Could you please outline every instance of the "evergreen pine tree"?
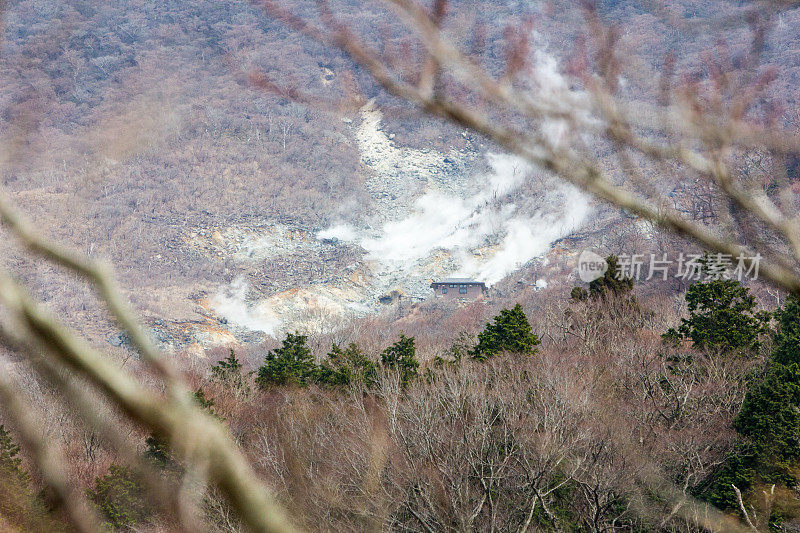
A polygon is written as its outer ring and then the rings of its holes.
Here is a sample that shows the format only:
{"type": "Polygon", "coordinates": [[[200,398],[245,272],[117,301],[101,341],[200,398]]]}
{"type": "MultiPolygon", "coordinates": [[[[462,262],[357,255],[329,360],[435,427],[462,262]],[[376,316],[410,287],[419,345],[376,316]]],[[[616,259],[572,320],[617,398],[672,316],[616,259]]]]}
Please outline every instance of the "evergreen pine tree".
{"type": "Polygon", "coordinates": [[[14,441],[12,437],[2,424],[0,427],[0,476],[4,479],[11,479],[25,483],[29,482],[29,477],[27,473],[21,469],[21,459],[19,456],[20,448],[14,441]]]}
{"type": "Polygon", "coordinates": [[[138,482],[130,468],[124,466],[112,465],[106,474],[95,479],[94,486],[86,492],[88,497],[105,517],[109,525],[114,529],[128,529],[145,521],[151,514],[144,487],[138,482]]]}
{"type": "Polygon", "coordinates": [[[775,314],[777,325],[777,329],[775,337],[772,359],[774,363],[783,365],[800,364],[800,300],[795,297],[789,297],[783,309],[775,314]]]}
{"type": "Polygon", "coordinates": [[[20,449],[4,426],[0,424],[0,528],[4,531],[33,531],[62,532],[73,531],[70,527],[65,524],[62,517],[56,514],[52,514],[46,498],[50,495],[46,490],[40,491],[38,495],[34,494],[30,482],[30,476],[22,468],[22,461],[19,455],[20,449]]]}
{"type": "Polygon", "coordinates": [[[389,368],[395,368],[399,371],[402,384],[405,386],[412,380],[417,377],[418,372],[419,362],[416,357],[415,339],[401,334],[399,340],[382,352],[381,357],[382,364],[389,368]]]}
{"type": "Polygon", "coordinates": [[[663,335],[667,339],[691,339],[694,347],[700,349],[717,349],[724,352],[745,351],[757,350],[759,344],[758,335],[765,331],[769,321],[769,313],[756,311],[756,301],[747,288],[735,280],[718,279],[709,281],[692,283],[685,296],[688,306],[689,318],[681,320],[681,324],[677,329],[671,328],[663,335]]]}
{"type": "Polygon", "coordinates": [[[249,394],[250,388],[246,378],[247,376],[243,370],[243,366],[236,357],[234,350],[230,349],[229,355],[211,367],[211,372],[212,378],[223,383],[237,393],[249,394]]]}
{"type": "Polygon", "coordinates": [[[308,336],[289,333],[283,342],[281,347],[269,351],[265,358],[265,363],[258,370],[256,381],[257,385],[263,389],[273,385],[282,385],[293,384],[306,387],[315,377],[316,369],[312,354],[306,344],[308,336]]]}
{"type": "Polygon", "coordinates": [[[607,257],[606,260],[608,267],[603,276],[590,282],[589,287],[589,296],[596,298],[604,298],[610,296],[622,296],[631,292],[634,285],[634,281],[631,277],[620,276],[619,271],[619,264],[618,257],[612,254],[607,257]]]}
{"type": "Polygon", "coordinates": [[[763,380],[748,391],[739,414],[734,424],[738,433],[752,443],[753,450],[760,458],[762,463],[769,463],[775,470],[788,471],[790,463],[795,464],[800,457],[800,301],[790,297],[784,309],[776,313],[778,320],[778,328],[775,338],[775,345],[769,367],[763,380]]]}
{"type": "Polygon", "coordinates": [[[202,388],[198,388],[193,394],[192,396],[195,402],[204,410],[213,417],[220,419],[222,418],[218,414],[214,412],[213,408],[215,404],[214,400],[206,397],[204,390],[202,388]]]}
{"type": "Polygon", "coordinates": [[[520,303],[511,309],[503,309],[499,315],[495,316],[492,323],[488,323],[483,331],[478,336],[478,343],[470,353],[477,360],[484,361],[503,351],[528,355],[532,355],[537,351],[536,346],[540,344],[538,337],[534,334],[520,303]]]}
{"type": "Polygon", "coordinates": [[[376,377],[376,364],[365,355],[355,343],[351,343],[344,349],[334,343],[324,362],[319,367],[317,374],[317,382],[322,385],[329,386],[344,386],[356,383],[361,383],[369,386],[375,383],[376,377]]]}
{"type": "Polygon", "coordinates": [[[242,365],[236,357],[234,350],[231,347],[228,357],[219,361],[219,362],[211,367],[212,376],[213,375],[224,379],[228,374],[241,372],[242,365]]]}
{"type": "Polygon", "coordinates": [[[174,464],[174,461],[170,453],[168,445],[165,440],[162,439],[154,433],[152,433],[145,439],[146,449],[144,455],[153,462],[157,466],[161,468],[166,468],[174,464]]]}
{"type": "Polygon", "coordinates": [[[582,287],[578,286],[574,286],[570,293],[571,299],[575,301],[585,301],[588,299],[589,295],[588,291],[582,287]]]}
{"type": "Polygon", "coordinates": [[[784,308],[775,314],[778,321],[778,327],[774,339],[775,346],[765,377],[748,390],[734,426],[741,439],[735,449],[703,495],[707,500],[724,509],[738,509],[738,504],[732,484],[745,493],[754,483],[781,484],[794,487],[798,480],[796,474],[800,465],[800,300],[790,298],[784,308]]]}
{"type": "Polygon", "coordinates": [[[20,466],[21,460],[18,456],[20,449],[4,426],[0,424],[0,468],[6,473],[14,473],[15,476],[21,474],[20,466]]]}

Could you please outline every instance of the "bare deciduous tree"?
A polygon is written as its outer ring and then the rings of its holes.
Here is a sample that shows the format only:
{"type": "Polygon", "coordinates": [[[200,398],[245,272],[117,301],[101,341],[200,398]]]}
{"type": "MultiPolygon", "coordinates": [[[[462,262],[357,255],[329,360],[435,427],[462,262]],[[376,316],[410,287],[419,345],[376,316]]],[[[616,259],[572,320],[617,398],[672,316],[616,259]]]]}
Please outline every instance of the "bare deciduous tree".
{"type": "MultiPolygon", "coordinates": [[[[800,294],[800,228],[788,183],[779,183],[775,193],[759,185],[764,169],[800,151],[799,136],[756,113],[770,76],[758,68],[768,19],[795,2],[757,2],[758,16],[750,16],[751,47],[739,67],[720,73],[714,83],[676,85],[666,68],[661,99],[630,100],[619,88],[626,61],[617,48],[619,33],[587,3],[583,11],[588,52],[572,75],[580,90],[545,91],[523,78],[530,65],[530,27],[511,28],[504,72],[485,68],[477,52],[460,47],[447,36],[447,2],[437,0],[431,10],[410,0],[390,0],[388,5],[406,22],[410,37],[424,54],[415,63],[413,53],[399,61],[386,55],[388,47],[372,46],[323,0],[315,20],[304,20],[271,0],[261,2],[271,15],[311,38],[340,48],[390,92],[424,110],[480,134],[581,189],[716,252],[743,257],[747,266],[758,253],[766,258],[760,273],[786,291],[800,294]],[[612,146],[624,175],[611,176],[592,151],[594,145],[612,146]],[[669,200],[680,176],[699,184],[684,198],[669,200]],[[751,161],[742,172],[742,157],[751,161]]],[[[517,367],[487,365],[473,372],[448,371],[427,390],[417,385],[406,391],[385,375],[379,392],[384,420],[375,424],[362,393],[323,421],[313,406],[298,399],[276,438],[262,438],[260,469],[282,471],[287,486],[303,486],[308,515],[339,514],[358,526],[398,525],[418,530],[529,530],[538,508],[556,526],[558,518],[550,505],[555,492],[569,482],[581,493],[584,528],[603,532],[629,523],[637,513],[641,494],[649,490],[689,524],[709,529],[748,530],[729,517],[692,501],[684,489],[667,482],[635,449],[636,433],[603,416],[605,405],[592,408],[582,386],[598,388],[592,399],[611,397],[613,369],[597,367],[567,384],[540,365],[536,383],[517,367]],[[308,449],[306,461],[291,463],[311,442],[337,461],[320,462],[308,449]],[[325,492],[326,479],[344,480],[346,497],[325,492]],[[333,438],[344,430],[332,421],[348,420],[348,450],[333,438]],[[390,436],[400,458],[387,453],[390,436]],[[596,425],[575,423],[596,416],[596,425]],[[389,483],[381,482],[385,467],[389,470],[389,483]]],[[[255,531],[294,531],[294,526],[225,428],[192,402],[190,390],[173,365],[156,350],[118,289],[108,267],[47,240],[1,194],[0,215],[4,228],[34,255],[90,281],[141,357],[149,380],[135,378],[85,342],[29,294],[21,280],[0,269],[0,333],[5,344],[26,355],[34,372],[57,388],[85,422],[125,458],[136,456],[119,425],[98,419],[86,392],[73,384],[77,375],[130,422],[163,437],[186,467],[182,490],[163,486],[164,479],[151,479],[148,485],[171,508],[180,528],[192,531],[198,514],[186,492],[196,480],[216,487],[208,501],[222,529],[237,530],[238,520],[255,531]]],[[[0,375],[0,397],[43,477],[78,531],[96,531],[99,522],[82,494],[68,479],[60,447],[43,439],[33,419],[35,411],[10,376],[0,375]]],[[[642,362],[628,386],[649,403],[648,423],[669,430],[697,395],[696,381],[675,379],[669,395],[655,388],[652,362],[642,362]]],[[[557,322],[564,338],[577,338],[574,358],[586,357],[616,344],[597,322],[575,331],[567,320],[557,322]]],[[[697,26],[665,14],[677,29],[692,35],[697,26]]],[[[210,113],[210,129],[216,133],[223,115],[210,113]]],[[[94,64],[106,73],[115,65],[103,57],[94,64]]],[[[751,511],[741,505],[750,527],[755,528],[751,511]]],[[[282,129],[284,152],[290,129],[282,129]]],[[[738,24],[741,20],[727,20],[708,24],[738,24]]]]}

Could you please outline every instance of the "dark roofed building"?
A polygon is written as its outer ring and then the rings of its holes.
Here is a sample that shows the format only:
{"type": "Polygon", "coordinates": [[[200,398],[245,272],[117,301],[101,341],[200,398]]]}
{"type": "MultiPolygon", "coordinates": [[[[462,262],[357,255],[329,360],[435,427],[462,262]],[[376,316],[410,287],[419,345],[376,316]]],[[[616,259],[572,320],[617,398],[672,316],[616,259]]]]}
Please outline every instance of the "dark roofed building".
{"type": "Polygon", "coordinates": [[[440,281],[436,281],[431,284],[437,297],[441,297],[451,299],[476,299],[484,296],[489,292],[485,283],[466,278],[447,278],[440,281]]]}

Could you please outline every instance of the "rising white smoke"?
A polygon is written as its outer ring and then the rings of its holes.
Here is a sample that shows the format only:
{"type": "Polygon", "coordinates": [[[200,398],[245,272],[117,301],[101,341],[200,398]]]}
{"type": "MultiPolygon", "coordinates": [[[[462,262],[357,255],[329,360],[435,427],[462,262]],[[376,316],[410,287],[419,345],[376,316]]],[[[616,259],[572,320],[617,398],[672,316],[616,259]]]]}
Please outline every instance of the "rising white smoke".
{"type": "Polygon", "coordinates": [[[210,302],[211,306],[217,314],[223,317],[230,323],[238,327],[254,331],[260,331],[273,336],[282,322],[277,317],[262,306],[248,304],[246,298],[249,287],[244,278],[238,278],[227,287],[223,287],[212,297],[210,302]]]}
{"type": "MultiPolygon", "coordinates": [[[[375,262],[373,288],[393,289],[408,279],[408,285],[427,287],[425,280],[441,274],[443,269],[453,267],[451,273],[494,284],[535,257],[545,254],[556,240],[571,233],[584,223],[590,210],[588,198],[572,186],[549,183],[537,210],[530,206],[530,198],[519,202],[514,196],[534,169],[525,161],[515,156],[487,154],[490,172],[476,178],[472,189],[456,194],[432,189],[418,198],[405,218],[384,224],[377,231],[358,228],[341,221],[315,235],[319,241],[334,240],[357,243],[367,251],[367,258],[375,262]]],[[[277,295],[254,306],[246,302],[247,284],[241,279],[217,293],[212,302],[214,310],[237,326],[274,335],[282,327],[278,316],[287,318],[287,308],[305,306],[328,315],[346,297],[346,308],[369,302],[357,313],[366,313],[374,301],[374,295],[369,294],[358,304],[342,294],[325,293],[327,285],[316,285],[314,291],[301,293],[303,302],[285,306],[288,297],[277,295]]],[[[418,178],[429,179],[442,168],[443,154],[397,148],[380,129],[380,112],[371,105],[363,110],[364,122],[356,135],[363,158],[376,174],[377,181],[389,175],[395,184],[409,183],[418,178]]],[[[530,78],[538,103],[556,112],[573,109],[586,102],[585,94],[570,90],[569,84],[558,71],[556,59],[537,46],[530,78]]],[[[569,143],[570,130],[567,121],[547,118],[540,129],[554,148],[565,149],[569,143]]],[[[539,278],[535,287],[544,288],[548,282],[539,278]]],[[[274,249],[272,240],[266,242],[274,249]]]]}
{"type": "MultiPolygon", "coordinates": [[[[518,190],[533,169],[529,163],[517,156],[488,154],[489,174],[479,177],[484,183],[470,194],[462,195],[430,190],[415,201],[411,214],[403,219],[387,223],[377,232],[365,233],[344,224],[338,224],[318,234],[319,239],[333,238],[359,243],[368,253],[367,258],[378,262],[385,272],[394,272],[397,277],[427,275],[418,268],[437,252],[445,251],[458,266],[454,275],[473,277],[489,284],[495,283],[530,260],[547,252],[554,241],[569,234],[583,224],[590,210],[588,198],[575,188],[564,184],[550,185],[537,212],[517,205],[510,195],[518,190]]],[[[571,90],[568,81],[559,73],[557,60],[545,51],[541,36],[534,32],[531,37],[537,44],[529,77],[538,103],[554,112],[564,112],[581,108],[586,102],[586,93],[571,90]]],[[[539,126],[553,149],[564,149],[569,145],[570,126],[565,120],[547,118],[539,126]]],[[[373,136],[383,140],[383,134],[375,125],[373,136]]]]}
{"type": "Polygon", "coordinates": [[[590,210],[588,197],[571,185],[562,185],[559,190],[551,194],[548,203],[559,205],[560,209],[547,213],[537,213],[531,216],[510,218],[505,225],[505,235],[497,251],[487,260],[476,259],[474,256],[465,260],[461,269],[456,275],[475,278],[492,285],[537,256],[545,254],[556,240],[570,234],[582,225],[586,219],[590,210]]]}
{"type": "Polygon", "coordinates": [[[318,234],[318,239],[328,235],[359,243],[368,253],[368,259],[380,262],[386,269],[413,274],[416,263],[441,250],[447,251],[459,266],[456,274],[493,284],[534,258],[547,252],[554,241],[572,232],[584,222],[589,212],[589,199],[572,186],[561,185],[546,193],[541,211],[521,214],[517,206],[508,200],[508,196],[520,187],[531,170],[531,166],[519,157],[489,153],[490,174],[482,177],[486,183],[467,198],[430,190],[415,202],[413,212],[406,218],[384,224],[378,234],[359,236],[351,227],[338,225],[318,234]]]}
{"type": "Polygon", "coordinates": [[[486,156],[492,170],[485,178],[487,183],[475,193],[465,198],[436,191],[427,192],[415,202],[413,213],[403,220],[386,223],[379,235],[362,239],[359,244],[369,253],[369,258],[381,261],[415,261],[429,256],[434,250],[441,249],[459,252],[487,244],[489,237],[502,229],[513,216],[517,207],[512,204],[499,204],[493,199],[503,198],[521,185],[530,166],[518,157],[490,154],[486,156]]]}
{"type": "Polygon", "coordinates": [[[344,223],[339,223],[325,230],[318,232],[316,236],[318,240],[325,240],[334,239],[344,241],[350,241],[355,240],[356,236],[357,236],[356,231],[351,225],[344,223]]]}

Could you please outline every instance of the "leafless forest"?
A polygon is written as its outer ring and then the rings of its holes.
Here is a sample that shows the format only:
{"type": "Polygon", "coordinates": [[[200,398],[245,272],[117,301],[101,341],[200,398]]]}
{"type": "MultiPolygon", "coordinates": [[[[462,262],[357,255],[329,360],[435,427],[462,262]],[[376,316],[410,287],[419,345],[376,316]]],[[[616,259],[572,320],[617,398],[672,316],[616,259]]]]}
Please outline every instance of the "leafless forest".
{"type": "Polygon", "coordinates": [[[800,4],[783,0],[605,0],[518,2],[459,0],[176,1],[22,0],[2,4],[0,240],[0,531],[594,531],[800,531],[800,37],[800,4]],[[646,259],[641,280],[615,276],[613,268],[633,253],[656,257],[698,254],[700,277],[654,276],[646,259]],[[428,282],[457,272],[491,278],[487,297],[468,302],[444,301],[428,293],[428,282]],[[608,256],[609,272],[588,284],[575,275],[582,249],[608,256]],[[742,280],[711,272],[715,255],[758,274],[742,280]]]}

